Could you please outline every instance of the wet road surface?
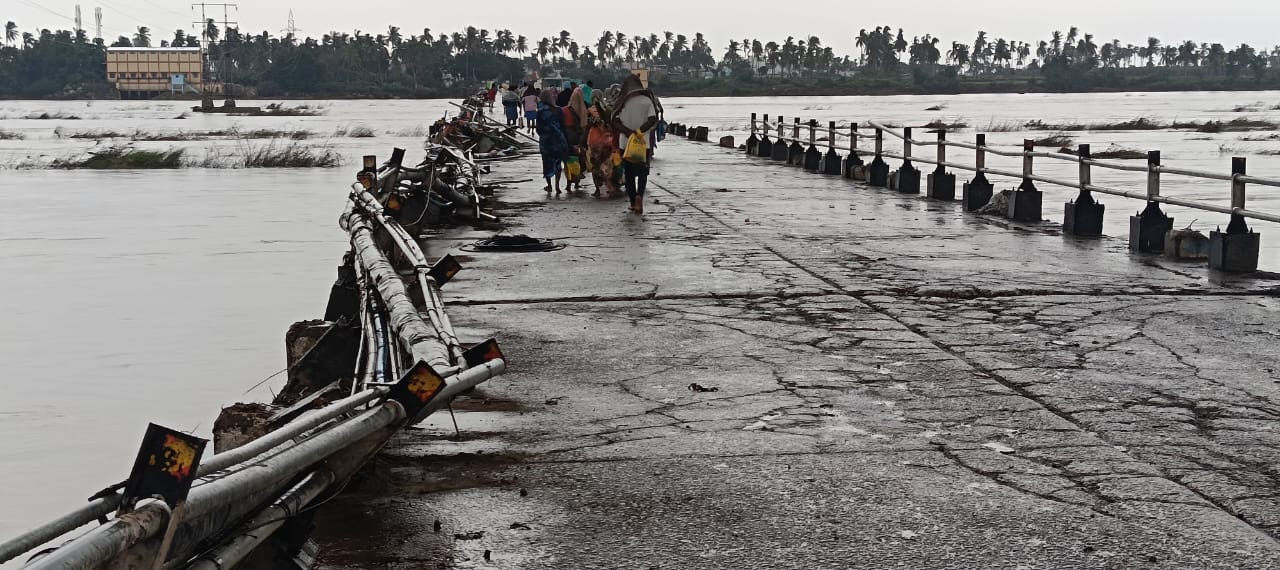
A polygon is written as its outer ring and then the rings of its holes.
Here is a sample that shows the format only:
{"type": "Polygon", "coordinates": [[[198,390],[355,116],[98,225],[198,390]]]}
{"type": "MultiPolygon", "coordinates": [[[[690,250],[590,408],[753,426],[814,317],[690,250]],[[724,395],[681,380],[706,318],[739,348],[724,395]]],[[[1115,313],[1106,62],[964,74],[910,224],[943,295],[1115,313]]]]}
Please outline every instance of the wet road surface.
{"type": "MultiPolygon", "coordinates": [[[[456,440],[447,415],[397,437],[369,475],[323,509],[319,521],[324,568],[1280,568],[1280,332],[1280,300],[1273,275],[1238,278],[1211,275],[1203,266],[1128,254],[1124,237],[1081,239],[1061,236],[1055,225],[1027,226],[962,213],[958,204],[941,204],[812,174],[705,145],[674,141],[660,147],[644,221],[624,213],[625,202],[574,195],[549,200],[533,183],[499,192],[510,232],[558,239],[570,247],[541,254],[463,254],[466,269],[444,292],[463,341],[499,337],[511,369],[454,407],[463,435],[456,440]]],[[[487,234],[456,229],[429,242],[437,256],[487,234]]],[[[534,160],[500,165],[495,176],[515,179],[537,169],[534,160]]]]}

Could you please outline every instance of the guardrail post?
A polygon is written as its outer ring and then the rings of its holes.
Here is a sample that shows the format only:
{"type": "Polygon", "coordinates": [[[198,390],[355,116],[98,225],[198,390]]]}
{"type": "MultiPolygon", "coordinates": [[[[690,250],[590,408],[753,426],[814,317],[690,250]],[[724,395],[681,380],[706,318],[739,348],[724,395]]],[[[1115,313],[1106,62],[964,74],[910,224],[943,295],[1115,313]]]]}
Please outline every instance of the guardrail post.
{"type": "Polygon", "coordinates": [[[820,170],[824,175],[840,175],[842,167],[842,159],[839,154],[835,151],[835,145],[837,134],[835,121],[829,121],[828,132],[828,149],[821,161],[820,170]]]}
{"type": "Polygon", "coordinates": [[[746,142],[746,152],[750,155],[756,155],[758,151],[759,139],[757,135],[757,114],[752,112],[750,123],[750,135],[746,142]]]}
{"type": "Polygon", "coordinates": [[[879,127],[875,127],[875,152],[872,162],[867,166],[868,176],[868,184],[871,186],[884,188],[888,186],[890,166],[883,160],[883,130],[879,127]]]}
{"type": "Polygon", "coordinates": [[[1143,211],[1130,218],[1130,230],[1129,247],[1131,251],[1155,253],[1163,252],[1166,235],[1173,229],[1174,219],[1163,212],[1159,206],[1160,188],[1160,173],[1161,155],[1160,151],[1149,151],[1148,156],[1148,183],[1147,187],[1148,203],[1143,211]]]}
{"type": "Polygon", "coordinates": [[[937,133],[937,146],[936,153],[938,164],[933,172],[927,176],[926,189],[926,196],[932,199],[951,201],[955,199],[955,189],[956,175],[947,173],[945,167],[942,163],[946,163],[946,129],[939,129],[937,133]]]}
{"type": "Polygon", "coordinates": [[[793,166],[801,166],[803,162],[804,148],[800,142],[800,138],[801,119],[797,116],[793,121],[792,137],[786,158],[786,164],[793,166]]]}
{"type": "Polygon", "coordinates": [[[858,138],[858,130],[857,123],[853,122],[850,126],[850,141],[849,152],[845,160],[843,168],[843,177],[863,182],[866,179],[865,166],[859,155],[857,148],[858,138]]]}
{"type": "Polygon", "coordinates": [[[1249,229],[1241,212],[1246,209],[1246,184],[1239,178],[1246,175],[1246,158],[1235,156],[1232,160],[1232,183],[1231,204],[1233,212],[1226,232],[1214,231],[1210,233],[1209,254],[1209,265],[1210,269],[1236,273],[1256,272],[1260,248],[1260,234],[1253,232],[1249,229]]]}
{"type": "Polygon", "coordinates": [[[771,159],[777,161],[786,161],[789,151],[785,136],[785,121],[783,117],[779,115],[777,125],[777,139],[772,149],[771,159]]]}
{"type": "Polygon", "coordinates": [[[985,160],[986,134],[976,134],[975,166],[976,172],[974,178],[962,186],[962,196],[963,206],[966,211],[976,211],[987,205],[992,198],[994,186],[985,176],[985,160]]]}
{"type": "Polygon", "coordinates": [[[894,172],[890,181],[890,187],[903,194],[918,194],[920,190],[920,171],[913,167],[911,160],[914,144],[912,138],[914,130],[910,127],[904,127],[904,141],[903,162],[898,171],[894,172]]]}
{"type": "Polygon", "coordinates": [[[1025,139],[1023,145],[1023,180],[1021,184],[1010,196],[1008,214],[1009,219],[1021,222],[1041,222],[1043,196],[1035,186],[1031,177],[1033,173],[1033,157],[1030,153],[1035,152],[1034,141],[1030,139],[1025,139]]]}
{"type": "Polygon", "coordinates": [[[809,148],[805,151],[803,159],[803,166],[805,170],[814,173],[818,172],[821,165],[822,153],[816,148],[816,136],[817,120],[811,119],[808,124],[809,128],[809,148]]]}
{"type": "Polygon", "coordinates": [[[1065,204],[1065,216],[1063,224],[1064,233],[1081,236],[1102,236],[1103,220],[1106,206],[1095,201],[1089,188],[1092,184],[1091,173],[1091,148],[1089,144],[1081,144],[1078,149],[1079,165],[1079,180],[1080,192],[1076,199],[1065,204]]]}
{"type": "Polygon", "coordinates": [[[762,136],[756,148],[755,156],[769,158],[772,154],[773,142],[769,137],[769,115],[764,113],[761,132],[762,136]]]}

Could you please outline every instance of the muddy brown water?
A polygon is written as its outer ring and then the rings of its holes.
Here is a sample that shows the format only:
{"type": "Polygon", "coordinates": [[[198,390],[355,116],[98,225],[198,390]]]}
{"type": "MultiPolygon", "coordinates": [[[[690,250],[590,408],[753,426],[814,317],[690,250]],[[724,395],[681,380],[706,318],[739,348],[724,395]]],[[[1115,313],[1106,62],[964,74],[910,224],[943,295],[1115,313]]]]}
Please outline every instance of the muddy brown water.
{"type": "MultiPolygon", "coordinates": [[[[0,101],[0,131],[22,134],[23,140],[0,140],[0,303],[0,362],[5,368],[0,389],[0,539],[80,505],[92,492],[126,477],[137,444],[149,421],[207,436],[222,405],[266,398],[282,378],[246,394],[250,387],[284,367],[283,334],[291,322],[320,316],[346,241],[336,224],[359,155],[386,155],[394,145],[405,147],[416,157],[426,126],[453,108],[445,101],[312,101],[324,114],[311,117],[238,117],[185,114],[190,102],[40,102],[0,101]],[[16,164],[38,165],[112,144],[109,140],[67,138],[76,131],[205,132],[232,128],[312,131],[306,144],[338,151],[348,162],[339,169],[121,171],[105,172],[12,169],[16,164]],[[374,138],[348,138],[334,134],[360,125],[374,130],[374,138]],[[80,116],[79,120],[22,118],[43,113],[80,116]]],[[[839,121],[877,119],[897,124],[923,124],[936,119],[965,122],[971,127],[950,137],[970,141],[976,128],[1009,123],[1116,122],[1142,117],[1164,121],[1226,121],[1243,116],[1280,122],[1280,92],[1139,94],[665,99],[668,120],[708,126],[714,134],[746,134],[750,112],[839,121]],[[1258,110],[1239,114],[1231,109],[1257,102],[1258,110]]],[[[1227,172],[1232,154],[1250,154],[1250,174],[1280,176],[1280,158],[1256,155],[1280,149],[1280,141],[1245,142],[1242,136],[1265,137],[1273,131],[1210,134],[1164,130],[1073,133],[1077,143],[1163,151],[1166,165],[1227,172]]],[[[263,142],[218,139],[186,142],[115,142],[153,149],[186,148],[195,159],[213,151],[229,157],[263,142]]],[[[1228,202],[1228,183],[1166,177],[1166,195],[1228,202]]],[[[1263,233],[1264,269],[1280,270],[1280,227],[1256,224],[1263,233]]],[[[1108,232],[1116,234],[1140,202],[1103,197],[1109,208],[1108,232]]],[[[1181,225],[1210,229],[1226,222],[1224,215],[1171,209],[1181,225]]],[[[1095,184],[1142,189],[1142,174],[1094,171],[1095,184]]],[[[1280,212],[1280,189],[1250,188],[1251,209],[1280,212]]],[[[1071,192],[1057,191],[1046,196],[1045,217],[1055,219],[1071,192]]],[[[1029,133],[991,133],[991,144],[1015,146],[1029,133]]],[[[1075,167],[1066,163],[1037,171],[1071,178],[1075,167]]],[[[1014,159],[990,158],[993,167],[1017,170],[1014,159]]],[[[952,151],[951,160],[968,163],[972,156],[952,151]]]]}

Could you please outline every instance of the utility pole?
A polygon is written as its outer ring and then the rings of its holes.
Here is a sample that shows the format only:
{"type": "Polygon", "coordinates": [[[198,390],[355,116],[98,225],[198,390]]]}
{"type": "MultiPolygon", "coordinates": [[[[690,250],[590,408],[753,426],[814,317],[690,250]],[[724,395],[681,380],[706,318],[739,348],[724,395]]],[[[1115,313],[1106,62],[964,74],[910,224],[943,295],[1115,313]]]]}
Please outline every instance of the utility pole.
{"type": "Polygon", "coordinates": [[[96,7],[95,10],[96,30],[95,39],[102,39],[102,7],[96,7]]]}
{"type": "MultiPolygon", "coordinates": [[[[227,38],[227,30],[232,26],[238,26],[238,22],[229,20],[229,12],[233,9],[238,12],[238,4],[230,3],[195,3],[191,5],[193,11],[196,7],[200,7],[201,17],[200,22],[195,22],[200,28],[207,54],[213,42],[208,30],[207,23],[209,19],[207,13],[209,9],[223,8],[224,16],[222,22],[223,49],[218,50],[217,81],[222,84],[223,95],[229,100],[233,100],[227,86],[230,69],[227,58],[229,42],[227,38]]],[[[209,84],[209,76],[207,68],[205,74],[205,85],[209,84]]]]}
{"type": "Polygon", "coordinates": [[[292,38],[296,38],[298,32],[303,31],[296,26],[295,18],[292,9],[289,9],[288,22],[287,27],[280,31],[286,34],[286,37],[292,38]]]}

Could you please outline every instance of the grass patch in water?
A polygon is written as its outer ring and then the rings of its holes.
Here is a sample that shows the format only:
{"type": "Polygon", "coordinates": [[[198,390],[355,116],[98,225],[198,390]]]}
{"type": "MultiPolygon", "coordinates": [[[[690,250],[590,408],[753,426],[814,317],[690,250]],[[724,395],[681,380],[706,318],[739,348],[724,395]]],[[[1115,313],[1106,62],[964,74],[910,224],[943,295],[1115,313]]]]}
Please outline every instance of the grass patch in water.
{"type": "Polygon", "coordinates": [[[15,132],[0,130],[0,140],[25,140],[25,135],[15,132]]]}
{"type": "Polygon", "coordinates": [[[968,124],[963,121],[958,119],[952,122],[941,119],[936,119],[922,126],[925,129],[929,129],[929,132],[946,131],[953,131],[967,128],[968,124]]]}
{"type": "MultiPolygon", "coordinates": [[[[1116,146],[1114,145],[1104,150],[1091,152],[1091,158],[1099,160],[1113,159],[1124,160],[1132,160],[1145,159],[1148,157],[1148,153],[1142,151],[1116,146]]],[[[1078,149],[1065,146],[1058,151],[1063,154],[1078,155],[1078,149]]]]}
{"type": "Polygon", "coordinates": [[[52,169],[176,169],[184,166],[182,159],[184,153],[183,149],[173,149],[165,151],[151,151],[135,149],[124,146],[113,146],[98,151],[90,152],[88,158],[72,159],[57,159],[49,164],[52,169]]]}
{"type": "Polygon", "coordinates": [[[1074,137],[1065,133],[1056,133],[1044,137],[1038,138],[1033,140],[1033,145],[1037,147],[1056,147],[1060,148],[1070,146],[1074,141],[1074,137]]]}
{"type": "Polygon", "coordinates": [[[1210,121],[1202,125],[1196,124],[1196,132],[1209,133],[1234,132],[1260,130],[1275,130],[1280,128],[1280,124],[1271,121],[1252,119],[1246,117],[1243,117],[1224,122],[1218,121],[1210,121]]]}
{"type": "Polygon", "coordinates": [[[81,117],[72,114],[68,114],[60,111],[52,114],[48,113],[31,114],[24,117],[25,119],[34,120],[81,120],[81,117]]]}
{"type": "Polygon", "coordinates": [[[295,107],[287,107],[280,103],[273,103],[257,110],[243,113],[235,113],[233,114],[244,116],[317,116],[325,114],[320,108],[307,105],[303,105],[295,107]]]}
{"type": "Polygon", "coordinates": [[[262,145],[246,144],[242,146],[239,153],[232,155],[225,155],[217,148],[209,149],[204,159],[190,165],[205,168],[332,168],[342,165],[342,156],[331,148],[300,144],[295,141],[280,144],[274,139],[262,145]]]}

